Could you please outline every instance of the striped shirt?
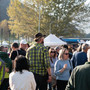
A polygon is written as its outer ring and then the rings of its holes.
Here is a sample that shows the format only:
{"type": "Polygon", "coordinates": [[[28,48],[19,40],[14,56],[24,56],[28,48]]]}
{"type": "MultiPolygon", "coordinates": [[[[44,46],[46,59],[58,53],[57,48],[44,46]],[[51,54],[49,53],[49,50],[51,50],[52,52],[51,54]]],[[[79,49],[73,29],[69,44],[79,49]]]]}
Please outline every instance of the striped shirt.
{"type": "Polygon", "coordinates": [[[49,53],[47,48],[41,44],[38,43],[32,46],[28,49],[26,54],[26,58],[28,58],[30,63],[30,71],[37,74],[41,75],[45,75],[47,72],[47,68],[51,67],[50,66],[49,57],[49,53]]]}

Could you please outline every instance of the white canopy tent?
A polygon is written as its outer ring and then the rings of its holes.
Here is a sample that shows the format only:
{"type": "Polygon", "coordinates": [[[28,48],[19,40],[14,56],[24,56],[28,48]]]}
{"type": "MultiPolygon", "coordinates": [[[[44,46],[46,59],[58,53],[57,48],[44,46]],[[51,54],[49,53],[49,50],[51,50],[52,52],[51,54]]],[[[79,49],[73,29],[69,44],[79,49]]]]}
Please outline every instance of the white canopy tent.
{"type": "Polygon", "coordinates": [[[84,44],[87,43],[83,40],[80,40],[79,42],[80,44],[84,44]]]}
{"type": "Polygon", "coordinates": [[[67,44],[67,43],[59,39],[59,38],[52,34],[48,35],[44,40],[44,45],[47,46],[57,46],[67,44]]]}
{"type": "Polygon", "coordinates": [[[86,41],[86,44],[89,44],[90,47],[90,41],[86,41]]]}
{"type": "Polygon", "coordinates": [[[4,42],[3,40],[2,45],[6,47],[6,46],[10,45],[5,41],[4,42]]]}

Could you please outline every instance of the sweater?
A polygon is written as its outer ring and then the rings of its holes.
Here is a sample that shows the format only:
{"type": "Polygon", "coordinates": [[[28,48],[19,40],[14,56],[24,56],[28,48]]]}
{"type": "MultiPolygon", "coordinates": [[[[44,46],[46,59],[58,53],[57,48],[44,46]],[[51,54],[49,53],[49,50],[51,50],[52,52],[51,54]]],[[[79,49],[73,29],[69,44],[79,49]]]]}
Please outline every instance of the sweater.
{"type": "Polygon", "coordinates": [[[70,76],[70,72],[69,74],[70,69],[72,69],[71,65],[70,64],[69,60],[57,60],[54,67],[54,71],[56,76],[56,80],[64,80],[68,81],[68,80],[70,76]],[[63,71],[65,72],[60,73],[60,70],[63,68],[64,64],[67,64],[67,68],[63,71]]]}
{"type": "Polygon", "coordinates": [[[23,70],[23,73],[21,73],[18,71],[19,72],[14,72],[10,73],[9,78],[9,83],[11,90],[35,90],[36,88],[36,84],[33,73],[26,70],[23,70]]]}

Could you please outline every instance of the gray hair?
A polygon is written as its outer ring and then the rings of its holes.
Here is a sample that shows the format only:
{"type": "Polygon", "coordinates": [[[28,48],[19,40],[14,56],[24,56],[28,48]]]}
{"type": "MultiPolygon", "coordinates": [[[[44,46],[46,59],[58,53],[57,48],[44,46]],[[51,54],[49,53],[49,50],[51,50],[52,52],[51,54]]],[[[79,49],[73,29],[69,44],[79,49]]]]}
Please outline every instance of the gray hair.
{"type": "Polygon", "coordinates": [[[82,46],[82,50],[86,50],[89,46],[88,44],[83,44],[82,46]]]}
{"type": "Polygon", "coordinates": [[[90,61],[90,49],[88,49],[87,54],[88,61],[90,61]]]}

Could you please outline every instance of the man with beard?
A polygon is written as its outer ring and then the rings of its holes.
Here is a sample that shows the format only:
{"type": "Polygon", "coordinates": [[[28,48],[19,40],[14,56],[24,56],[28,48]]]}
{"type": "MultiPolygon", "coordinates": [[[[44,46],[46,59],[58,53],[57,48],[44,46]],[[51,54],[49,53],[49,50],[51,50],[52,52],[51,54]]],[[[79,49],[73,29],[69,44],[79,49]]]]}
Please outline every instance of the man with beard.
{"type": "Polygon", "coordinates": [[[29,60],[30,64],[30,71],[33,72],[36,82],[37,86],[36,85],[36,90],[39,90],[37,89],[42,90],[47,90],[47,79],[49,83],[51,80],[51,72],[49,58],[49,53],[47,47],[46,47],[43,45],[44,41],[44,37],[41,33],[37,33],[35,36],[35,39],[34,39],[36,43],[37,44],[35,44],[32,46],[27,50],[26,56],[29,60]]]}

